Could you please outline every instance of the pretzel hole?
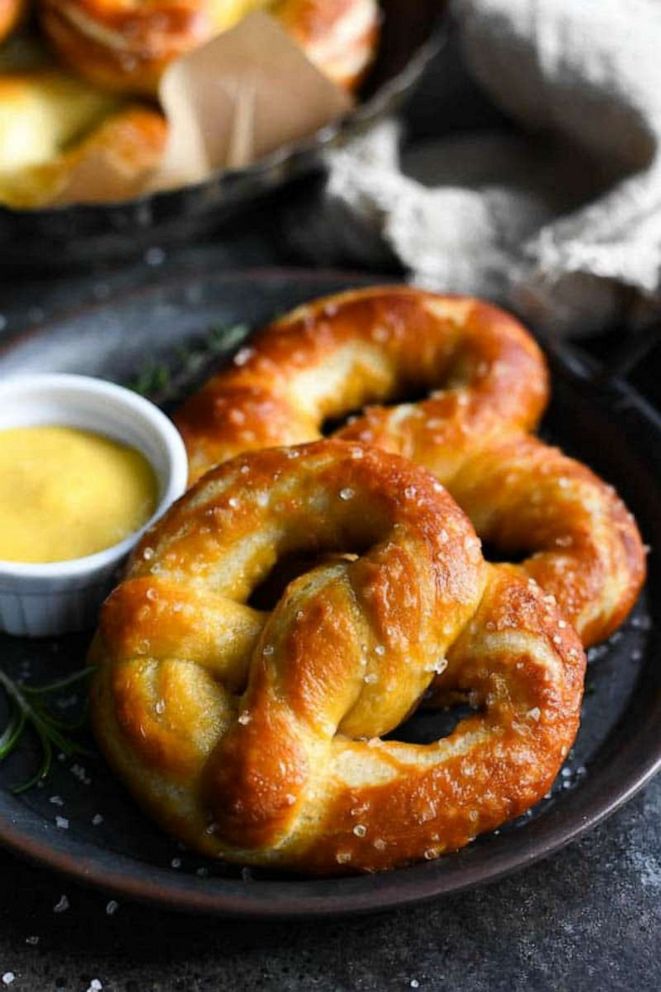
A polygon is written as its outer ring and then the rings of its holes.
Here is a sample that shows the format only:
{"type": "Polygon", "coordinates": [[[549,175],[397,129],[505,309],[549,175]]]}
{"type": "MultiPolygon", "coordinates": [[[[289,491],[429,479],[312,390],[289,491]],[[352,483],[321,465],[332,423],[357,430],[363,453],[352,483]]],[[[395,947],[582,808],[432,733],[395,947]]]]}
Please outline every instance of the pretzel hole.
{"type": "Polygon", "coordinates": [[[476,710],[457,694],[455,698],[447,698],[441,707],[439,703],[442,697],[433,697],[429,701],[425,701],[399,726],[384,736],[383,739],[415,744],[431,744],[443,738],[450,736],[465,718],[475,714],[476,710]]]}
{"type": "Polygon", "coordinates": [[[273,611],[282,598],[287,587],[291,582],[320,565],[337,559],[354,560],[358,555],[354,553],[341,553],[319,552],[311,553],[297,552],[281,557],[267,575],[254,587],[246,604],[256,610],[265,611],[273,611]]]}
{"type": "Polygon", "coordinates": [[[325,437],[329,437],[348,425],[352,419],[363,416],[367,407],[376,403],[382,408],[389,408],[421,402],[429,399],[432,392],[436,392],[447,387],[442,383],[416,383],[411,382],[403,384],[399,383],[390,395],[383,397],[374,397],[366,396],[361,405],[339,414],[334,414],[325,418],[322,423],[320,433],[325,437]]]}
{"type": "Polygon", "coordinates": [[[347,425],[352,419],[362,416],[365,407],[360,407],[351,410],[339,415],[333,415],[324,419],[320,428],[320,433],[325,437],[330,437],[347,425]]]}
{"type": "Polygon", "coordinates": [[[490,563],[496,564],[501,563],[520,564],[527,560],[533,552],[540,549],[523,548],[525,547],[515,548],[501,546],[497,543],[492,541],[482,541],[482,553],[484,558],[490,563]]]}

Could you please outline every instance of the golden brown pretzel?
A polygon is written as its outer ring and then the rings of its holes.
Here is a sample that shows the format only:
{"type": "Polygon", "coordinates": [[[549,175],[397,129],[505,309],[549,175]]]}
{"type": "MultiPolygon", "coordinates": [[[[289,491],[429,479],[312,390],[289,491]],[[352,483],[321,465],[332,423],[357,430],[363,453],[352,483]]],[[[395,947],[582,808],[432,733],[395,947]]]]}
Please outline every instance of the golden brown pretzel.
{"type": "Polygon", "coordinates": [[[531,436],[548,398],[548,376],[541,351],[519,322],[501,310],[472,298],[439,296],[409,287],[376,288],[342,294],[301,307],[256,335],[225,369],[184,405],[176,418],[189,452],[192,480],[211,466],[244,450],[270,445],[299,443],[319,438],[326,422],[372,403],[392,403],[412,392],[430,394],[423,402],[371,407],[336,435],[394,451],[430,469],[471,517],[479,535],[506,553],[528,553],[520,568],[554,596],[587,645],[607,636],[621,623],[634,603],[644,577],[644,554],[637,525],[613,490],[584,466],[531,436]]]}
{"type": "Polygon", "coordinates": [[[128,3],[123,0],[40,0],[43,29],[66,63],[96,84],[122,92],[154,95],[162,72],[176,58],[192,50],[233,25],[252,10],[267,9],[274,14],[318,68],[339,85],[351,89],[358,85],[372,59],[378,30],[378,9],[376,0],[138,0],[128,3]]]}
{"type": "MultiPolygon", "coordinates": [[[[50,67],[0,75],[0,202],[16,208],[37,208],[66,200],[72,177],[76,177],[77,197],[86,202],[97,198],[85,186],[83,171],[97,175],[101,158],[112,166],[119,185],[116,198],[129,195],[133,189],[139,189],[147,176],[160,163],[166,139],[166,121],[156,109],[128,104],[92,88],[87,83],[50,67]]],[[[115,192],[108,179],[104,185],[104,199],[111,200],[115,192]]]]}
{"type": "Polygon", "coordinates": [[[141,802],[173,834],[200,851],[244,863],[276,865],[318,874],[381,869],[451,851],[529,808],[548,790],[576,734],[585,661],[578,637],[538,587],[510,566],[487,566],[470,523],[433,476],[408,461],[373,448],[329,440],[294,448],[256,451],[219,466],[193,488],[139,544],[126,578],[105,603],[92,656],[99,667],[92,692],[95,731],[110,761],[141,802]],[[434,678],[443,690],[467,693],[476,710],[447,737],[426,746],[380,740],[414,708],[434,678]],[[271,613],[257,612],[246,601],[280,558],[293,553],[317,556],[303,575],[289,583],[271,613]]]}

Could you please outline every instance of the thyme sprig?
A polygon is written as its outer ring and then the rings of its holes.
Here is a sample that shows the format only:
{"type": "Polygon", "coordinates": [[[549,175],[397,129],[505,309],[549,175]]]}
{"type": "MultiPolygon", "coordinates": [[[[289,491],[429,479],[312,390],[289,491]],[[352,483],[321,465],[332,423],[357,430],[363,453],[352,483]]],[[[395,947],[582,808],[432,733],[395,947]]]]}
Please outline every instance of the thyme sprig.
{"type": "Polygon", "coordinates": [[[71,736],[85,726],[86,714],[74,721],[66,720],[54,714],[47,701],[55,693],[87,679],[93,668],[87,667],[67,677],[45,685],[31,685],[15,681],[0,668],[0,685],[5,691],[9,706],[8,722],[0,735],[0,762],[4,761],[13,753],[26,732],[31,731],[36,735],[41,749],[41,760],[35,773],[27,780],[12,789],[15,794],[23,793],[49,776],[55,749],[68,756],[79,755],[91,756],[91,752],[71,736]]]}
{"type": "Polygon", "coordinates": [[[180,399],[215,369],[217,359],[222,356],[231,352],[246,336],[248,329],[246,325],[237,325],[212,327],[202,341],[195,344],[177,349],[171,359],[155,361],[143,368],[137,376],[128,383],[129,387],[158,405],[163,405],[180,399]]]}

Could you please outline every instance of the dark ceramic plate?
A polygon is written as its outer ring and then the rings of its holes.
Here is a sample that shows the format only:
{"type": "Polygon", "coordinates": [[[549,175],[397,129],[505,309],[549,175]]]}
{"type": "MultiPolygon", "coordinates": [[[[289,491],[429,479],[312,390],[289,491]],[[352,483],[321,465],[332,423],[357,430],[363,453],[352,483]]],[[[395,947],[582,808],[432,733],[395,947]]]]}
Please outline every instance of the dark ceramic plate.
{"type": "MultiPolygon", "coordinates": [[[[374,876],[319,882],[211,863],[180,849],[142,815],[99,757],[57,763],[46,786],[15,797],[8,788],[33,769],[35,754],[28,742],[0,770],[0,839],[17,852],[122,895],[188,910],[258,917],[319,916],[381,909],[416,902],[493,880],[554,852],[608,816],[651,778],[661,763],[660,577],[655,553],[651,556],[648,588],[627,624],[606,644],[592,651],[581,729],[574,749],[549,798],[519,821],[441,860],[374,876]]],[[[81,372],[129,384],[139,378],[167,406],[208,373],[220,356],[237,347],[247,329],[309,298],[367,282],[364,278],[297,271],[270,270],[212,276],[179,285],[166,285],[83,311],[22,335],[0,353],[0,375],[42,371],[81,372]]],[[[553,358],[554,401],[544,427],[546,435],[586,461],[617,486],[637,516],[646,539],[657,551],[661,548],[661,515],[657,488],[661,470],[661,421],[639,396],[622,383],[595,384],[593,370],[579,358],[565,353],[553,358]]],[[[10,673],[45,681],[69,672],[82,661],[89,634],[39,642],[0,637],[2,663],[10,673]]],[[[397,735],[420,741],[435,739],[448,729],[441,714],[416,714],[397,735]]],[[[76,703],[68,695],[60,701],[65,710],[76,703]]]]}
{"type": "Polygon", "coordinates": [[[429,59],[437,51],[443,36],[447,0],[380,0],[383,13],[382,31],[376,61],[360,92],[357,107],[342,120],[293,145],[285,146],[249,167],[217,174],[203,182],[115,204],[82,205],[21,212],[0,206],[0,268],[63,268],[136,255],[150,246],[183,243],[209,231],[287,183],[319,168],[325,151],[338,148],[382,118],[394,112],[417,81],[429,59]]]}

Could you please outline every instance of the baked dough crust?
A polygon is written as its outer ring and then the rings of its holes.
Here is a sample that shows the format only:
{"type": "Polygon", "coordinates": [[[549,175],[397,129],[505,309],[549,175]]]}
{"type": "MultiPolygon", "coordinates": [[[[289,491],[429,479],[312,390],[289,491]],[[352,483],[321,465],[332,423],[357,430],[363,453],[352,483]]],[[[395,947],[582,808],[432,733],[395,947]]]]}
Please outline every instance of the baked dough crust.
{"type": "Polygon", "coordinates": [[[376,0],[131,0],[40,0],[42,28],[65,63],[97,85],[122,93],[155,95],[161,74],[174,59],[189,52],[228,28],[256,9],[272,11],[314,64],[340,86],[352,89],[359,84],[373,58],[378,35],[379,13],[376,0]]]}
{"type": "Polygon", "coordinates": [[[381,870],[455,850],[528,809],[549,790],[578,728],[585,659],[578,637],[535,582],[508,565],[487,565],[468,519],[432,475],[394,454],[340,441],[326,440],[300,447],[253,452],[222,464],[193,487],[140,542],[125,578],[104,605],[90,660],[97,665],[91,707],[97,736],[111,764],[136,797],[169,832],[197,851],[245,864],[276,866],[319,875],[381,870]],[[441,691],[467,698],[474,710],[449,736],[424,746],[383,739],[418,703],[435,679],[441,691]],[[315,555],[304,574],[289,583],[270,612],[248,606],[249,596],[284,554],[315,555]]]}
{"type": "Polygon", "coordinates": [[[155,109],[126,103],[109,94],[94,89],[87,83],[54,68],[40,68],[25,72],[11,72],[0,76],[0,201],[14,208],[29,209],[42,207],[56,202],[73,174],[87,160],[92,161],[101,154],[111,162],[122,181],[122,195],[129,195],[133,179],[139,189],[146,174],[160,163],[166,140],[166,123],[162,114],[155,109]]]}
{"type": "Polygon", "coordinates": [[[329,430],[328,422],[357,410],[354,421],[336,431],[336,436],[396,452],[431,470],[471,518],[479,536],[505,555],[525,555],[518,571],[537,580],[588,645],[607,637],[624,621],[636,599],[645,576],[645,554],[636,523],[614,490],[585,466],[532,435],[548,401],[548,372],[540,349],[523,326],[506,312],[471,297],[440,296],[409,287],[375,287],[315,301],[298,309],[257,334],[227,367],[181,407],[176,419],[188,449],[192,481],[211,466],[248,449],[314,440],[329,430]],[[425,393],[426,399],[411,403],[392,404],[409,393],[425,393]]]}

